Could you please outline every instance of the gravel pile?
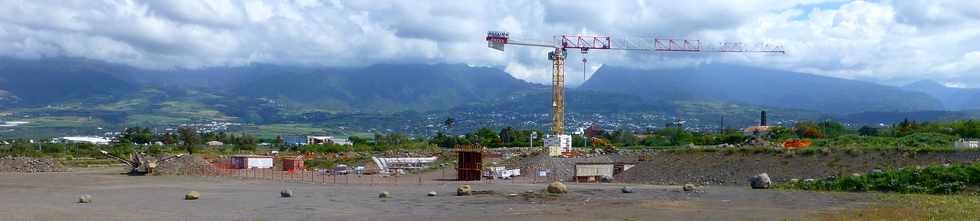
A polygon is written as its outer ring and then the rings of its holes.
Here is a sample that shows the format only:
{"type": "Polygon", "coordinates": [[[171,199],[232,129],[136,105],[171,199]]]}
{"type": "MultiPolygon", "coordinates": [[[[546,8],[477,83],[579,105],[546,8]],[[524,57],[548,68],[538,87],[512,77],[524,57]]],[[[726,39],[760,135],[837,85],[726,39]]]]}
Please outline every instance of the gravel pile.
{"type": "Polygon", "coordinates": [[[55,160],[50,158],[15,157],[6,156],[4,157],[0,157],[0,172],[64,172],[69,170],[55,160]]]}
{"type": "Polygon", "coordinates": [[[196,171],[202,167],[214,169],[213,165],[206,160],[198,156],[194,155],[184,155],[182,157],[164,162],[159,163],[155,170],[155,174],[160,175],[182,175],[188,172],[196,171]]]}
{"type": "Polygon", "coordinates": [[[921,153],[917,154],[906,154],[893,151],[888,152],[868,151],[860,153],[849,153],[840,151],[825,154],[821,153],[807,155],[799,154],[751,153],[726,153],[720,152],[686,153],[659,152],[651,156],[649,161],[640,162],[634,167],[624,172],[616,180],[635,183],[672,184],[679,185],[687,182],[703,185],[744,185],[749,183],[750,178],[761,173],[767,173],[773,183],[787,182],[794,179],[818,178],[843,174],[864,173],[878,169],[893,169],[901,167],[936,165],[945,163],[960,164],[968,164],[980,162],[980,152],[921,153]]]}

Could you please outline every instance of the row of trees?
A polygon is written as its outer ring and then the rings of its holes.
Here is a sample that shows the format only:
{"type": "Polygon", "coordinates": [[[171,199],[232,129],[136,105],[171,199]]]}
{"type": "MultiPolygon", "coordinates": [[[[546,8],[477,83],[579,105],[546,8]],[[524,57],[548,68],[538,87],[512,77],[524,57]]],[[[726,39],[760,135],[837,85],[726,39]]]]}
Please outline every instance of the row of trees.
{"type": "MultiPolygon", "coordinates": [[[[947,122],[920,123],[906,120],[883,128],[864,126],[853,130],[840,122],[830,121],[801,121],[790,127],[773,126],[762,138],[776,142],[792,139],[806,139],[823,140],[817,144],[847,143],[857,140],[868,141],[875,144],[904,146],[941,145],[951,144],[956,138],[980,138],[980,121],[970,120],[947,122]],[[873,142],[868,137],[882,137],[873,142]],[[839,137],[841,141],[833,141],[839,137]]],[[[675,146],[691,144],[700,145],[741,144],[755,138],[752,134],[744,134],[741,130],[728,128],[718,132],[697,132],[675,127],[651,129],[640,132],[634,132],[621,130],[607,131],[590,129],[585,133],[589,136],[604,139],[617,146],[675,146]]],[[[429,139],[430,143],[446,148],[450,148],[459,145],[479,144],[488,147],[528,147],[532,132],[539,135],[534,139],[535,145],[540,145],[545,133],[537,130],[522,130],[506,127],[498,131],[488,128],[482,128],[474,132],[456,136],[439,133],[429,139]]],[[[585,136],[573,134],[573,146],[581,147],[587,145],[585,136]]],[[[450,117],[446,125],[449,129],[454,121],[450,117]]]]}

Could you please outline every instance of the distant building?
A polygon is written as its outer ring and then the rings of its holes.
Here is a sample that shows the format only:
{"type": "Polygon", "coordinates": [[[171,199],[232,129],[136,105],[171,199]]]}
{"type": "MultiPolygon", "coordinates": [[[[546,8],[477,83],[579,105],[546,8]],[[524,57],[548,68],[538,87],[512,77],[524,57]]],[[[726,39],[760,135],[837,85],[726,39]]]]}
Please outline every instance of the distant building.
{"type": "Polygon", "coordinates": [[[222,146],[225,144],[219,141],[210,141],[206,143],[209,146],[222,146]]]}
{"type": "Polygon", "coordinates": [[[349,139],[345,138],[338,138],[331,136],[308,136],[288,135],[283,136],[284,143],[288,145],[315,145],[326,144],[349,145],[354,145],[349,139]]]}
{"type": "Polygon", "coordinates": [[[64,137],[58,138],[55,140],[64,143],[87,143],[99,145],[105,145],[110,143],[111,141],[110,139],[102,137],[82,136],[71,136],[67,137],[64,137]]]}
{"type": "Polygon", "coordinates": [[[340,145],[353,145],[352,141],[351,141],[347,138],[331,138],[330,141],[330,143],[340,145]]]}
{"type": "Polygon", "coordinates": [[[550,156],[559,156],[563,153],[571,151],[572,147],[572,139],[571,135],[564,134],[562,135],[553,135],[549,136],[544,139],[544,145],[548,150],[550,156]]]}
{"type": "Polygon", "coordinates": [[[595,137],[602,136],[605,132],[601,127],[596,124],[593,124],[587,128],[583,131],[585,137],[595,137]]]}
{"type": "Polygon", "coordinates": [[[770,133],[771,127],[767,125],[767,112],[765,111],[761,111],[760,116],[760,122],[758,126],[754,126],[743,129],[743,133],[747,136],[755,136],[757,137],[762,136],[766,136],[770,133]]]}
{"type": "Polygon", "coordinates": [[[306,145],[308,142],[308,138],[307,136],[289,135],[284,135],[283,138],[284,144],[289,145],[306,145]]]}
{"type": "Polygon", "coordinates": [[[329,136],[307,136],[307,144],[312,145],[324,144],[328,144],[333,137],[329,136]]]}
{"type": "Polygon", "coordinates": [[[980,140],[974,140],[960,139],[955,143],[955,147],[958,148],[980,148],[980,140]]]}

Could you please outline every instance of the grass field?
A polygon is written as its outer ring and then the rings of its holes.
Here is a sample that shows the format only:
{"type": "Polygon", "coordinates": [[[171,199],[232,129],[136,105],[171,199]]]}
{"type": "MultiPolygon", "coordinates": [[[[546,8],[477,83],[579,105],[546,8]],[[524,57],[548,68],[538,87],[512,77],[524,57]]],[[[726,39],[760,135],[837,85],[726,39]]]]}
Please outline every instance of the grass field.
{"type": "Polygon", "coordinates": [[[260,139],[273,139],[279,135],[300,135],[323,134],[333,134],[332,131],[325,128],[321,128],[315,127],[311,124],[270,124],[266,125],[249,126],[243,129],[245,133],[253,134],[260,139]]]}
{"type": "Polygon", "coordinates": [[[914,194],[880,194],[882,203],[875,204],[864,208],[848,210],[844,212],[840,213],[821,216],[814,220],[836,221],[851,220],[967,220],[975,220],[980,219],[980,196],[976,195],[936,195],[914,194]]]}

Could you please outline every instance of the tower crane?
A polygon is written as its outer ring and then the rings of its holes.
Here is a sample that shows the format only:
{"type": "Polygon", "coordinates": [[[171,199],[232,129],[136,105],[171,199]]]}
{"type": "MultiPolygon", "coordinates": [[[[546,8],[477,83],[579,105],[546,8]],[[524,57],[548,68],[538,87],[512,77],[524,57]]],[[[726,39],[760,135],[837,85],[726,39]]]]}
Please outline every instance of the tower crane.
{"type": "MultiPolygon", "coordinates": [[[[557,156],[565,152],[571,151],[571,136],[564,134],[565,96],[565,77],[564,68],[568,50],[579,50],[583,55],[592,50],[613,50],[659,52],[675,52],[698,53],[702,52],[723,53],[769,53],[784,54],[786,50],[780,45],[758,44],[750,46],[740,42],[726,42],[715,45],[705,45],[699,40],[679,39],[643,38],[613,38],[609,36],[595,35],[564,35],[556,36],[552,42],[531,41],[511,38],[509,32],[497,31],[489,31],[485,39],[488,43],[488,47],[500,51],[504,51],[506,45],[541,47],[554,49],[548,53],[548,59],[552,61],[552,121],[551,134],[545,139],[545,147],[549,148],[549,155],[557,156]]],[[[587,60],[583,58],[583,69],[587,60]]],[[[583,81],[585,76],[583,72],[583,81]]]]}

